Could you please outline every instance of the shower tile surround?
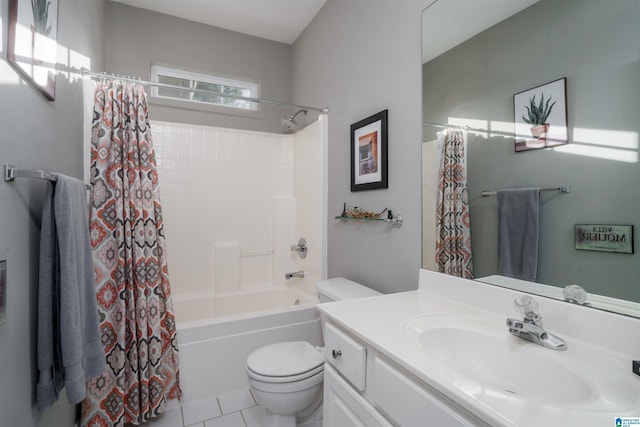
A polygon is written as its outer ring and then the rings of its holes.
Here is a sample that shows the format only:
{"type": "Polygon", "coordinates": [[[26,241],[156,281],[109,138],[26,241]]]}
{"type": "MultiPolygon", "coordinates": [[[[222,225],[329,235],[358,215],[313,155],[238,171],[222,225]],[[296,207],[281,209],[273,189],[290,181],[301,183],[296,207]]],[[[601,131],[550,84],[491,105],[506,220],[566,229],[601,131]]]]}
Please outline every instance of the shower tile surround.
{"type": "Polygon", "coordinates": [[[283,273],[302,269],[300,263],[288,247],[304,236],[310,244],[310,251],[302,266],[309,275],[306,279],[296,281],[295,286],[308,287],[312,293],[322,269],[322,203],[317,194],[309,194],[308,188],[321,188],[322,176],[321,148],[317,142],[318,121],[295,134],[290,135],[151,121],[160,182],[170,274],[178,322],[188,320],[188,313],[180,313],[179,300],[246,291],[267,286],[287,286],[283,273]]]}

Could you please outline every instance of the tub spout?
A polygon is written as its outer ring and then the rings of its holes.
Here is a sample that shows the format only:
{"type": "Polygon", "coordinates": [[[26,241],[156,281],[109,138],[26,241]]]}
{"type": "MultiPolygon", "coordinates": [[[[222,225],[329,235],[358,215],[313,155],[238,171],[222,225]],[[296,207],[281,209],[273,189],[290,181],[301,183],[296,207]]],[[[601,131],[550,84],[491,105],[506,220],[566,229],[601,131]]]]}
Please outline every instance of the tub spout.
{"type": "Polygon", "coordinates": [[[285,279],[298,278],[304,278],[305,274],[304,271],[300,270],[295,272],[285,273],[285,279]]]}

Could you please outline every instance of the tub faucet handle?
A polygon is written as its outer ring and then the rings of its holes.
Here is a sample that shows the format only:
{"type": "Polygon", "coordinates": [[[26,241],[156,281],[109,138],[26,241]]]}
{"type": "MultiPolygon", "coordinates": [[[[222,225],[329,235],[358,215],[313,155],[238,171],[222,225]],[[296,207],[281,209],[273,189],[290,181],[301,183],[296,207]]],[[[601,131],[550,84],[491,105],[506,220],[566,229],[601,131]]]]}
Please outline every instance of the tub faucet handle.
{"type": "Polygon", "coordinates": [[[300,238],[297,244],[298,245],[291,245],[289,249],[293,252],[297,252],[300,258],[304,259],[305,257],[306,259],[307,249],[307,243],[305,238],[300,238]]]}

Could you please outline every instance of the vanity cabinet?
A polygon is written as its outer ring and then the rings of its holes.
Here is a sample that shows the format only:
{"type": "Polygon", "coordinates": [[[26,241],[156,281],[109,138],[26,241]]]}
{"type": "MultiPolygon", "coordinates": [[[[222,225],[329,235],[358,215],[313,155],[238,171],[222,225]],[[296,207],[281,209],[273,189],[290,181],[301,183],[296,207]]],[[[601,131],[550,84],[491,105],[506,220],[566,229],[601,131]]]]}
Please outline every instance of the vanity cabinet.
{"type": "Polygon", "coordinates": [[[323,427],[391,427],[392,425],[376,409],[345,381],[331,365],[325,364],[324,378],[323,427]]]}
{"type": "Polygon", "coordinates": [[[440,394],[401,368],[375,348],[364,344],[359,338],[328,322],[325,329],[325,360],[324,399],[324,427],[379,426],[403,426],[472,427],[488,425],[461,407],[440,394]]]}

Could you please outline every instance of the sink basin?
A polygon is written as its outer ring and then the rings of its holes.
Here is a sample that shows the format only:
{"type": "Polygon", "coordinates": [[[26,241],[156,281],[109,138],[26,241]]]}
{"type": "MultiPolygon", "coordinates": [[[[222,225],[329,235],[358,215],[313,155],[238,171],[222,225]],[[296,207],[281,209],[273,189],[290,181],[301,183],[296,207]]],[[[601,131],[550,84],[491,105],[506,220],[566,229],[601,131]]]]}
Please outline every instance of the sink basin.
{"type": "Polygon", "coordinates": [[[591,385],[570,369],[535,351],[531,351],[530,346],[468,330],[452,328],[438,328],[424,331],[419,338],[421,345],[430,351],[430,356],[440,363],[486,386],[506,393],[549,403],[568,404],[585,403],[593,400],[598,395],[591,385]]]}
{"type": "Polygon", "coordinates": [[[403,323],[403,335],[421,348],[432,369],[457,388],[471,396],[488,395],[505,399],[520,399],[565,407],[586,407],[589,411],[620,410],[636,406],[640,400],[640,383],[629,375],[612,374],[607,364],[611,355],[594,353],[591,347],[586,352],[569,343],[567,351],[559,352],[542,347],[509,334],[503,320],[443,315],[429,315],[408,320],[403,323]]]}

